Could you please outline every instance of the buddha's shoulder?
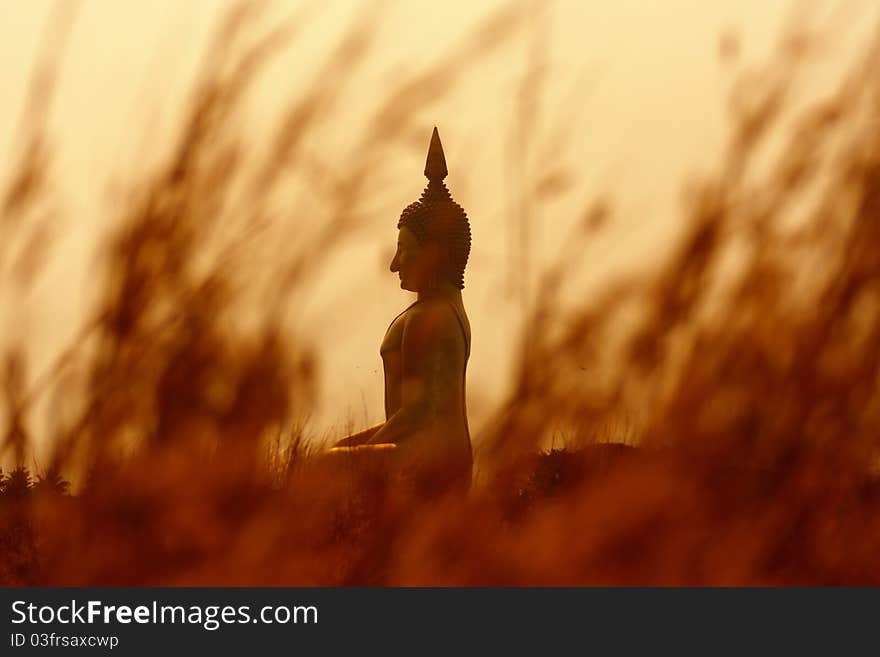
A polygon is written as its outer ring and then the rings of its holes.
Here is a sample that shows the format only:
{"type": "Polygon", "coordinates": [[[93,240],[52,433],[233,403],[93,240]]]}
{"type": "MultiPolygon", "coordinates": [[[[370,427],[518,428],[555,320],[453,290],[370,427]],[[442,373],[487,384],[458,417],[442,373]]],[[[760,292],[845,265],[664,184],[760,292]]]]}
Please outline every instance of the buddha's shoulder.
{"type": "Polygon", "coordinates": [[[461,330],[459,321],[464,321],[467,327],[465,331],[469,334],[469,325],[466,318],[460,320],[458,313],[449,300],[441,299],[433,299],[420,302],[406,312],[406,330],[408,334],[413,335],[421,334],[428,335],[458,336],[461,330]]]}
{"type": "Polygon", "coordinates": [[[407,310],[405,314],[408,322],[441,321],[455,320],[455,311],[450,302],[444,299],[429,299],[420,301],[407,310]]]}

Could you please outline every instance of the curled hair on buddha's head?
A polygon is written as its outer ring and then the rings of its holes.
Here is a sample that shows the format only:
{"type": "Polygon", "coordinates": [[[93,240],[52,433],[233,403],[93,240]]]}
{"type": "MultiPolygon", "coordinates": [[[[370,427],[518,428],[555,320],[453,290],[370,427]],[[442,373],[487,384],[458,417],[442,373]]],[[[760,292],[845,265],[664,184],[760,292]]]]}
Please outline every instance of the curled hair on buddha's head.
{"type": "Polygon", "coordinates": [[[438,275],[449,281],[460,289],[464,288],[463,278],[471,247],[471,233],[468,218],[463,208],[454,201],[443,180],[448,173],[438,131],[435,126],[431,139],[424,173],[429,181],[419,200],[407,206],[401,214],[397,228],[405,227],[413,233],[420,245],[436,244],[440,246],[444,256],[438,275]]]}

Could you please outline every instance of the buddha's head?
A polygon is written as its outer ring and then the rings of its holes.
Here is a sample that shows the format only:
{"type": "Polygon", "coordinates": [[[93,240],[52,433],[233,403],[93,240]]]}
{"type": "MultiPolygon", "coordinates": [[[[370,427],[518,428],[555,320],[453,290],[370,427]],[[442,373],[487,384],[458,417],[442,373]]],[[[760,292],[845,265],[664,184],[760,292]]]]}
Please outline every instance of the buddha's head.
{"type": "Polygon", "coordinates": [[[463,290],[463,277],[470,250],[471,239],[469,222],[466,213],[452,198],[443,181],[447,174],[446,162],[436,127],[433,133],[426,163],[425,174],[429,181],[419,200],[404,208],[398,223],[399,231],[397,249],[390,266],[391,271],[399,273],[402,289],[424,293],[444,283],[463,290]]]}

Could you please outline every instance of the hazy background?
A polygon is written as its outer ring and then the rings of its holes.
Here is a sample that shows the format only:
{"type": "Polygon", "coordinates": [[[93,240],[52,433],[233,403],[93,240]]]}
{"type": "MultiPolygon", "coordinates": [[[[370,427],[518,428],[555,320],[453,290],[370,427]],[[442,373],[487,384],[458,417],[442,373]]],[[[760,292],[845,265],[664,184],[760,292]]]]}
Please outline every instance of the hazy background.
{"type": "MultiPolygon", "coordinates": [[[[408,147],[398,149],[378,201],[365,211],[363,223],[334,250],[290,315],[290,323],[311,338],[320,358],[319,402],[309,422],[312,433],[319,435],[382,419],[382,374],[378,347],[388,323],[411,300],[388,271],[400,210],[418,197],[426,182],[422,172],[432,126],[439,127],[449,168],[448,187],[472,220],[473,246],[463,293],[474,333],[468,384],[472,429],[476,434],[504,391],[520,320],[543,263],[553,261],[569,230],[599,196],[610,199],[614,217],[582,255],[583,268],[570,294],[584,295],[633,268],[648,266],[675,239],[681,188],[688,174],[711,170],[724,145],[726,95],[737,74],[767,57],[787,21],[809,12],[817,26],[835,24],[835,36],[815,62],[803,95],[817,94],[863,42],[879,10],[873,2],[733,2],[620,0],[613,2],[516,3],[511,37],[474,63],[414,118],[408,147]],[[553,190],[553,198],[523,206],[521,190],[543,182],[553,190]],[[515,218],[527,212],[531,228],[525,250],[515,218]],[[553,144],[552,153],[530,148],[530,138],[543,147],[553,144]]],[[[125,182],[161,157],[212,28],[231,3],[219,1],[136,1],[92,0],[79,5],[66,45],[48,125],[56,152],[51,171],[59,208],[50,260],[25,304],[0,290],[3,340],[26,337],[33,375],[39,374],[74,337],[95,290],[97,250],[125,182]]],[[[268,25],[291,18],[304,28],[273,60],[252,93],[245,129],[258,150],[285,104],[312,81],[337,42],[356,21],[377,17],[375,40],[319,132],[311,145],[329,172],[344,165],[366,120],[392,82],[409,72],[454,61],[473,39],[474,29],[506,3],[413,1],[370,4],[273,2],[262,20],[268,25]]],[[[67,5],[66,0],[19,2],[3,0],[0,27],[0,149],[12,152],[27,89],[51,11],[67,5]]],[[[279,248],[323,216],[312,206],[289,208],[280,202],[276,225],[279,248]]]]}

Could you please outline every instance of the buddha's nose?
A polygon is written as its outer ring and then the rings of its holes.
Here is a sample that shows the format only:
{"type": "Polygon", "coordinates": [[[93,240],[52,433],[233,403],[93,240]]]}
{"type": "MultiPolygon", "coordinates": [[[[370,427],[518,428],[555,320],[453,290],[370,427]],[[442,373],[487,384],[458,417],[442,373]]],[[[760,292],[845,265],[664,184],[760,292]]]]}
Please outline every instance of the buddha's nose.
{"type": "Polygon", "coordinates": [[[391,272],[395,272],[399,271],[399,267],[398,256],[396,253],[390,264],[390,270],[391,272]]]}

